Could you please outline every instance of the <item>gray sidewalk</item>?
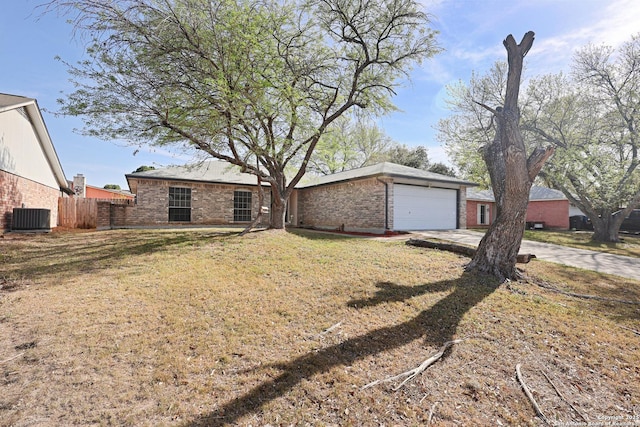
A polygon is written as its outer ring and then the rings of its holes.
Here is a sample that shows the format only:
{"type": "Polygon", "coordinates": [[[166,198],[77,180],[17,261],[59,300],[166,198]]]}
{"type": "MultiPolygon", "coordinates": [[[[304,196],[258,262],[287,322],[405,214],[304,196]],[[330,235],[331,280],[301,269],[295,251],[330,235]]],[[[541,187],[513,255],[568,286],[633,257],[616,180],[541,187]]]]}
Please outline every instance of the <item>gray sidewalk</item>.
{"type": "MultiPolygon", "coordinates": [[[[542,260],[619,276],[633,279],[640,280],[640,258],[615,255],[594,251],[573,248],[557,245],[523,240],[521,246],[520,253],[526,253],[535,254],[537,258],[542,260]]],[[[468,230],[451,230],[447,231],[424,231],[414,232],[414,234],[475,246],[480,242],[484,233],[468,230]]]]}

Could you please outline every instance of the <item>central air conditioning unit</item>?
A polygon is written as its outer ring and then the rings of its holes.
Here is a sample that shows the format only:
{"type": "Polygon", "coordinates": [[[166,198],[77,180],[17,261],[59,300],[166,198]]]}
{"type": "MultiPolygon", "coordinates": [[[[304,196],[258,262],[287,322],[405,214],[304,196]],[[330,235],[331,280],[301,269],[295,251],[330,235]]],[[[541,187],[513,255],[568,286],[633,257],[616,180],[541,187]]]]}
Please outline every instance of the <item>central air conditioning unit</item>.
{"type": "Polygon", "coordinates": [[[50,220],[50,209],[28,208],[14,208],[12,218],[12,230],[17,231],[51,231],[50,220]]]}

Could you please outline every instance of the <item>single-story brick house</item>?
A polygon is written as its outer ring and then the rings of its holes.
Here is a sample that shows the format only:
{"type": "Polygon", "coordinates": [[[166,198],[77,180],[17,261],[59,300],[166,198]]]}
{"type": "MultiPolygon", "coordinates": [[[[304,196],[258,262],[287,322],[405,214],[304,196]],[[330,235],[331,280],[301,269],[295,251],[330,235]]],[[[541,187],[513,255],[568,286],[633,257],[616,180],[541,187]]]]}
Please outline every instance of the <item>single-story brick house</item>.
{"type": "MultiPolygon", "coordinates": [[[[529,203],[526,217],[527,225],[531,228],[539,228],[565,230],[569,228],[569,202],[562,192],[545,187],[533,186],[530,191],[529,203]]],[[[485,190],[469,189],[467,193],[467,227],[472,228],[487,228],[492,223],[496,216],[495,201],[492,190],[485,190]]]]}
{"type": "Polygon", "coordinates": [[[49,227],[57,226],[58,198],[64,194],[74,194],[69,187],[59,160],[39,108],[35,99],[0,93],[0,233],[12,228],[13,209],[30,209],[42,220],[42,213],[48,213],[49,227]]]}
{"type": "MultiPolygon", "coordinates": [[[[476,184],[455,178],[391,163],[381,163],[375,165],[321,177],[308,177],[297,186],[288,203],[287,224],[293,226],[381,233],[388,231],[466,228],[466,189],[476,184]]],[[[99,227],[183,224],[234,225],[245,224],[254,219],[259,209],[256,177],[224,162],[207,161],[195,166],[179,166],[134,173],[125,175],[131,192],[137,196],[134,206],[112,206],[108,221],[102,214],[99,227]]],[[[262,183],[265,190],[265,208],[270,206],[269,183],[262,183]]],[[[268,221],[268,215],[264,215],[264,222],[268,221]]]]}

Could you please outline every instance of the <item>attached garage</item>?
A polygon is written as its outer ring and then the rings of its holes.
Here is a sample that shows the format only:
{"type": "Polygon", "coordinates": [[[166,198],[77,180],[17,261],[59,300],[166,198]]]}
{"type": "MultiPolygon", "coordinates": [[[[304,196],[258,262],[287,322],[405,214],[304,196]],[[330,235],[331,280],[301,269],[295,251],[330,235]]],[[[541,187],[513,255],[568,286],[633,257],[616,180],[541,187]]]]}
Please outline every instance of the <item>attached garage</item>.
{"type": "Polygon", "coordinates": [[[401,184],[393,184],[393,230],[431,230],[454,229],[458,228],[458,195],[456,189],[440,188],[401,184]]]}
{"type": "MultiPolygon", "coordinates": [[[[288,226],[326,230],[383,234],[398,231],[466,228],[466,189],[477,184],[460,179],[402,165],[386,162],[328,175],[317,176],[309,175],[298,185],[289,199],[286,220],[288,226]]],[[[223,162],[209,161],[196,166],[174,167],[126,175],[131,189],[137,196],[138,203],[133,207],[129,207],[131,221],[138,221],[134,214],[153,224],[159,224],[167,218],[166,210],[169,188],[193,188],[192,224],[226,224],[236,222],[233,197],[228,197],[228,190],[238,187],[238,192],[255,187],[255,177],[223,162]],[[206,212],[216,212],[216,216],[203,217],[202,208],[206,212]],[[165,209],[158,210],[158,203],[164,203],[165,209]],[[164,197],[165,202],[159,202],[158,194],[164,197]]],[[[255,205],[251,211],[251,219],[259,207],[255,205]]],[[[147,225],[140,222],[121,225],[147,225]]]]}
{"type": "Polygon", "coordinates": [[[304,184],[298,185],[295,201],[296,211],[291,213],[291,225],[305,227],[359,232],[382,233],[397,231],[455,229],[466,228],[466,192],[468,187],[477,186],[474,183],[428,171],[386,162],[348,171],[317,177],[309,177],[304,184]]]}

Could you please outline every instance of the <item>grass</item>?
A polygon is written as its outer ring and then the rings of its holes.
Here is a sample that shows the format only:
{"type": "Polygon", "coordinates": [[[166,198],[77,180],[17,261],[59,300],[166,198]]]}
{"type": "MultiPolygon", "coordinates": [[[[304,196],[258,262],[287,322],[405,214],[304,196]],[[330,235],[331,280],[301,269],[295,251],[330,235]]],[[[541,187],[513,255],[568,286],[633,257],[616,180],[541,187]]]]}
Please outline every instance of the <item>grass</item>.
{"type": "MultiPolygon", "coordinates": [[[[0,248],[0,426],[67,425],[217,426],[222,425],[425,425],[433,409],[432,425],[541,425],[515,378],[515,364],[522,363],[522,373],[548,418],[562,423],[584,421],[558,396],[544,376],[543,371],[581,414],[592,421],[619,416],[638,421],[640,401],[639,305],[571,298],[531,285],[516,282],[507,287],[487,278],[463,273],[467,259],[447,252],[405,246],[403,241],[384,241],[300,232],[257,232],[240,238],[228,230],[202,229],[194,230],[130,230],[40,235],[6,235],[0,248]],[[364,384],[411,369],[435,352],[445,341],[463,338],[441,360],[398,392],[390,384],[362,390],[364,384]]],[[[535,261],[525,266],[527,275],[565,290],[619,300],[640,301],[640,282],[535,261]]]]}
{"type": "Polygon", "coordinates": [[[532,230],[526,230],[524,237],[525,239],[547,243],[551,243],[565,246],[627,256],[640,257],[640,237],[620,234],[621,243],[607,243],[591,241],[592,232],[578,231],[554,231],[532,230]]]}

